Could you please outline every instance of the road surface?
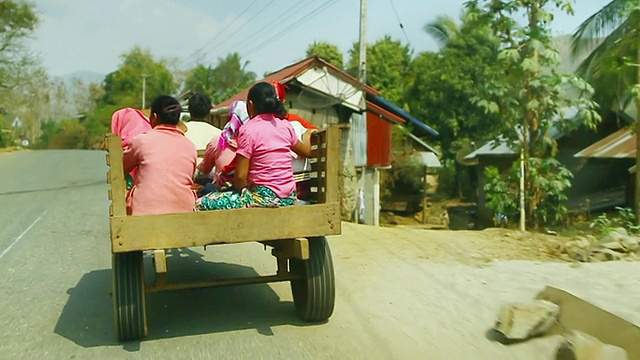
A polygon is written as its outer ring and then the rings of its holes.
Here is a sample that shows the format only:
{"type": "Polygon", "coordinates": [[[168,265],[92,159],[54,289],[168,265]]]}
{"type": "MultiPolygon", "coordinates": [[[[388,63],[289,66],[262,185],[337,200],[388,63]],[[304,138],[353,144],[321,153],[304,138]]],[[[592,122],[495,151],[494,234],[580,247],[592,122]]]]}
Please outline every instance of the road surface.
{"type": "MultiPolygon", "coordinates": [[[[477,238],[472,232],[426,231],[402,229],[379,229],[345,223],[342,236],[330,239],[337,279],[336,311],[327,324],[304,325],[295,316],[289,285],[285,283],[161,293],[148,295],[150,337],[140,342],[121,344],[115,339],[110,296],[110,254],[108,240],[108,209],[105,156],[101,151],[65,151],[0,152],[0,353],[1,359],[223,359],[227,358],[278,359],[547,359],[559,338],[544,338],[506,347],[485,338],[501,305],[508,302],[529,300],[547,284],[562,287],[610,307],[620,315],[638,318],[640,306],[634,299],[640,298],[639,264],[626,262],[591,264],[575,268],[567,264],[521,259],[509,251],[498,252],[492,234],[477,238]]],[[[258,243],[184,250],[169,257],[170,275],[176,278],[229,277],[274,272],[274,259],[258,243]]],[[[534,254],[539,250],[528,245],[534,254]]]]}

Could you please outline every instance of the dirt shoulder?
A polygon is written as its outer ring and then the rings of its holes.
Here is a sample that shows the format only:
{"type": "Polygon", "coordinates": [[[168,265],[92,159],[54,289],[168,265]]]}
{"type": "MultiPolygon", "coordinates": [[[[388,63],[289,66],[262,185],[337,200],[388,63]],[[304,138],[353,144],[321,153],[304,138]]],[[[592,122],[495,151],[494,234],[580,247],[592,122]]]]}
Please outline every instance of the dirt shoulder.
{"type": "Polygon", "coordinates": [[[560,257],[559,246],[572,239],[566,237],[496,228],[492,228],[478,231],[425,230],[402,226],[394,227],[376,227],[347,223],[343,223],[343,237],[366,239],[381,249],[388,247],[396,247],[410,258],[427,259],[438,262],[453,262],[474,265],[482,264],[495,260],[563,261],[560,257]]]}

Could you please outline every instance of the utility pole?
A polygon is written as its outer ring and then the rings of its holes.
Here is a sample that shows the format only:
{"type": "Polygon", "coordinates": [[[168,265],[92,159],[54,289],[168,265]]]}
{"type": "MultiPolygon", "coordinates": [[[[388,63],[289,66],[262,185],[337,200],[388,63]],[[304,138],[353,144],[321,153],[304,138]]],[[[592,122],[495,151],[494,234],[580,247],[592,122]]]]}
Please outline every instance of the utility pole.
{"type": "Polygon", "coordinates": [[[359,46],[359,79],[362,83],[366,83],[366,26],[367,0],[360,0],[360,23],[359,46]]]}
{"type": "Polygon", "coordinates": [[[146,107],[146,78],[149,76],[146,74],[142,74],[143,83],[142,84],[142,109],[144,110],[146,107]]]}

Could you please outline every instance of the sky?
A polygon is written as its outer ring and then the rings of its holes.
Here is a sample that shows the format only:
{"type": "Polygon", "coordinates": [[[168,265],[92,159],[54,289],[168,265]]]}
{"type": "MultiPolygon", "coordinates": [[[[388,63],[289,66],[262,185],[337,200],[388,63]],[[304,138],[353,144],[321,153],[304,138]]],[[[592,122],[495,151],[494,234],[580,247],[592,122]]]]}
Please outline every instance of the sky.
{"type": "MultiPolygon", "coordinates": [[[[181,69],[189,68],[199,60],[203,63],[216,65],[217,59],[235,51],[248,61],[247,69],[256,72],[259,78],[267,71],[275,71],[304,58],[306,49],[313,41],[327,41],[337,45],[347,58],[349,49],[359,36],[360,0],[98,0],[35,0],[36,8],[42,22],[35,34],[32,47],[40,56],[49,73],[55,76],[64,76],[79,72],[91,72],[104,75],[116,70],[120,62],[120,55],[137,45],[150,50],[156,58],[176,59],[181,69]]],[[[372,43],[386,35],[410,45],[415,55],[421,52],[437,50],[437,45],[421,28],[441,14],[458,19],[466,0],[368,0],[366,41],[372,43]]],[[[611,0],[576,0],[572,2],[576,12],[574,16],[557,13],[552,27],[555,35],[571,34],[583,20],[607,4],[611,0]]]]}

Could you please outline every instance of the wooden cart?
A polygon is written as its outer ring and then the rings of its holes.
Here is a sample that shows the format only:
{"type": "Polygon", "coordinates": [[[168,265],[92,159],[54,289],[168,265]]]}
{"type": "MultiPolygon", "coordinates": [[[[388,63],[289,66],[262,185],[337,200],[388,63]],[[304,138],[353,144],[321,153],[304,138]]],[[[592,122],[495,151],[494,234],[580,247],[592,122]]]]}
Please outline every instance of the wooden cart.
{"type": "Polygon", "coordinates": [[[330,127],[313,135],[312,140],[313,155],[309,158],[312,168],[309,174],[311,178],[313,199],[310,205],[275,208],[256,208],[139,216],[126,216],[125,182],[123,169],[121,139],[113,134],[106,135],[106,141],[110,206],[110,230],[112,257],[112,291],[116,332],[119,339],[124,341],[142,338],[148,334],[145,300],[147,292],[290,281],[295,307],[299,316],[303,321],[314,322],[325,321],[333,314],[335,295],[334,272],[330,250],[325,236],[341,234],[341,226],[338,181],[340,165],[340,132],[338,128],[330,127]],[[272,255],[277,259],[277,272],[269,276],[220,280],[192,283],[170,283],[164,280],[167,269],[165,250],[171,249],[258,241],[272,248],[272,255]],[[146,250],[154,255],[155,282],[150,285],[146,285],[143,263],[143,254],[146,250]]]}

